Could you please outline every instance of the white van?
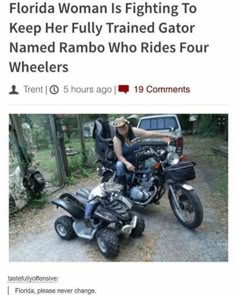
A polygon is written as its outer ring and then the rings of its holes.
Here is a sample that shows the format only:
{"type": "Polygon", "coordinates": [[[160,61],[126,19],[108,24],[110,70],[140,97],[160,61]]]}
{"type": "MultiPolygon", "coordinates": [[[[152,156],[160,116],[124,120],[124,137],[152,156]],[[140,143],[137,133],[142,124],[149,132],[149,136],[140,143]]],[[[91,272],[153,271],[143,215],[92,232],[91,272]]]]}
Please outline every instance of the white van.
{"type": "Polygon", "coordinates": [[[157,131],[161,133],[169,133],[173,135],[175,135],[174,136],[176,140],[176,147],[177,147],[176,151],[180,156],[183,152],[183,138],[182,129],[178,118],[177,115],[173,114],[163,114],[161,115],[156,115],[141,117],[138,122],[137,127],[140,128],[147,130],[153,130],[157,131]],[[174,134],[172,134],[171,129],[172,128],[174,128],[174,134]]]}

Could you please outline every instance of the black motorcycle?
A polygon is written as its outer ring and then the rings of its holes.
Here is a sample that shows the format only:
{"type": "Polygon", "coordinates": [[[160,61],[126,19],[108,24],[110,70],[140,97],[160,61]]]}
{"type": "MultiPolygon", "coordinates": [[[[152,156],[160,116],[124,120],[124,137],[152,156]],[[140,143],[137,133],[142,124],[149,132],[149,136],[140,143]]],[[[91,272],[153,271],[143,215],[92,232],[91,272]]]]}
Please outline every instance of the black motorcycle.
{"type": "Polygon", "coordinates": [[[92,200],[97,199],[96,200],[89,226],[84,223],[85,208],[91,191],[87,189],[81,189],[75,193],[64,193],[56,199],[52,201],[52,203],[68,212],[70,216],[66,215],[59,217],[55,222],[54,226],[57,233],[62,239],[69,240],[77,236],[89,240],[96,238],[98,247],[102,254],[107,257],[114,257],[118,255],[120,246],[119,237],[121,233],[134,237],[140,237],[145,229],[144,221],[142,217],[131,211],[132,203],[120,194],[120,190],[113,187],[111,188],[107,183],[105,190],[105,196],[97,196],[92,200]]]}
{"type": "MultiPolygon", "coordinates": [[[[195,163],[183,160],[175,151],[175,145],[171,142],[168,144],[164,142],[136,139],[134,144],[139,144],[139,149],[135,153],[136,161],[135,165],[136,169],[135,172],[127,172],[127,196],[135,204],[141,206],[146,206],[152,203],[159,203],[161,197],[165,194],[166,184],[168,187],[168,196],[171,207],[175,215],[181,224],[190,229],[194,229],[201,225],[203,218],[203,211],[200,199],[192,186],[186,182],[195,178],[195,171],[194,169],[195,163]]],[[[116,175],[114,167],[111,163],[106,168],[106,163],[100,159],[100,166],[99,170],[102,177],[102,182],[116,182],[116,175]]]]}

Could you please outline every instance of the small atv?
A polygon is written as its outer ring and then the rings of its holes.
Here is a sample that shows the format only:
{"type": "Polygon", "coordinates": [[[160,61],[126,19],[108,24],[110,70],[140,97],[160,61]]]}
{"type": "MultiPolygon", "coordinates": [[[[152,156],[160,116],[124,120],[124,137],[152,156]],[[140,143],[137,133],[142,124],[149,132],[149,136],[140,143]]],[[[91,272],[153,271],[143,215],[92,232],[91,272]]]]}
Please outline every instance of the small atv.
{"type": "Polygon", "coordinates": [[[128,200],[118,191],[106,191],[105,197],[96,196],[97,200],[96,208],[94,208],[91,219],[91,223],[88,227],[84,221],[84,217],[86,204],[89,200],[90,190],[84,188],[75,193],[64,193],[56,199],[52,201],[52,203],[68,212],[71,216],[65,215],[60,217],[55,221],[54,226],[57,233],[62,239],[69,240],[77,236],[89,240],[96,238],[97,244],[99,249],[104,256],[110,258],[118,256],[120,246],[119,237],[121,233],[134,237],[140,237],[145,229],[145,224],[142,217],[131,211],[132,203],[128,200]]]}

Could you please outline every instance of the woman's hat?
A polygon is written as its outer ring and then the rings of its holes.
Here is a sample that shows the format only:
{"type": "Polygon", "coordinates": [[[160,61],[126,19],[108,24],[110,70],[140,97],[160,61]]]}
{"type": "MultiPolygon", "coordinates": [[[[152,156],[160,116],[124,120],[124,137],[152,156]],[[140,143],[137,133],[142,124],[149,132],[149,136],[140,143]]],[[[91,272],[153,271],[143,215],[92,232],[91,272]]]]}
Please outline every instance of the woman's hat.
{"type": "Polygon", "coordinates": [[[119,128],[123,126],[128,123],[128,120],[126,119],[122,116],[123,117],[120,117],[116,119],[115,118],[114,125],[117,129],[118,128],[119,128]]]}

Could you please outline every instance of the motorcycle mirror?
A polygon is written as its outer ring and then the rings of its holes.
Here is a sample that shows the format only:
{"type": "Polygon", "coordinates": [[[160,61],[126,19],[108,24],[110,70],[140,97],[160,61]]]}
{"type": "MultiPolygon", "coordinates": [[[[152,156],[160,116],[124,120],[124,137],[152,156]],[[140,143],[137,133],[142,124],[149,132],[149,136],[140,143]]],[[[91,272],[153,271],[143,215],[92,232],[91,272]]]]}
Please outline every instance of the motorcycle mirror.
{"type": "Polygon", "coordinates": [[[176,129],[176,127],[170,127],[169,130],[170,132],[174,132],[176,129]]]}

